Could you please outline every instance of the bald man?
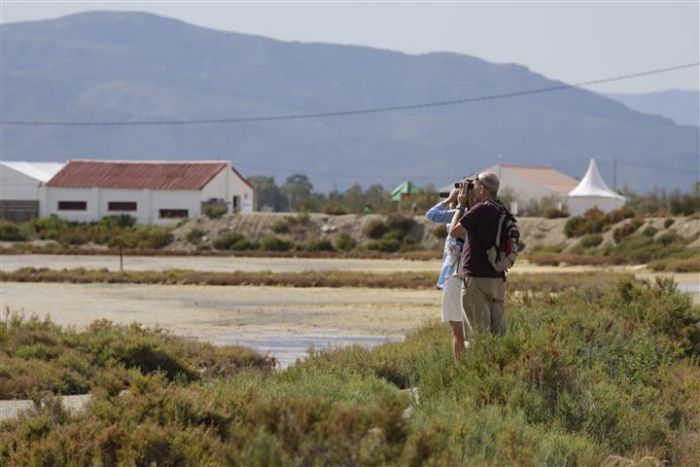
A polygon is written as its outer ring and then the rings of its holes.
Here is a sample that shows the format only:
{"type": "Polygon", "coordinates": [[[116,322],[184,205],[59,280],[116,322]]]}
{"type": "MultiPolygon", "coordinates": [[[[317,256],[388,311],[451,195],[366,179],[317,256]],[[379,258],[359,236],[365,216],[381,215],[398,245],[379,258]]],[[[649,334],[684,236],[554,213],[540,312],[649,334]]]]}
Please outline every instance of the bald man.
{"type": "Polygon", "coordinates": [[[461,295],[465,322],[465,331],[468,335],[476,331],[487,331],[497,335],[504,335],[506,328],[504,304],[505,286],[505,274],[494,269],[488,259],[486,251],[494,245],[501,211],[498,204],[497,195],[500,184],[499,177],[494,173],[487,172],[476,175],[471,184],[466,183],[462,186],[458,200],[458,206],[450,227],[450,235],[456,238],[465,238],[458,274],[462,277],[461,295]]]}

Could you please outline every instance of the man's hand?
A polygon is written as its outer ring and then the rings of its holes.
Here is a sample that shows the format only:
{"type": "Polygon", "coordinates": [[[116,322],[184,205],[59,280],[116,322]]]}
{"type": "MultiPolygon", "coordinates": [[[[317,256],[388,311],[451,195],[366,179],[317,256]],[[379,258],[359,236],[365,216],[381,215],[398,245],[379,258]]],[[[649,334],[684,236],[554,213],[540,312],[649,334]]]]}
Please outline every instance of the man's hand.
{"type": "Polygon", "coordinates": [[[459,194],[459,189],[457,188],[452,188],[448,197],[449,198],[446,198],[444,202],[447,206],[448,205],[452,203],[457,203],[457,199],[459,194]]]}
{"type": "Polygon", "coordinates": [[[468,201],[469,203],[469,194],[465,183],[458,190],[458,195],[457,197],[458,205],[463,207],[467,207],[469,206],[468,201]]]}

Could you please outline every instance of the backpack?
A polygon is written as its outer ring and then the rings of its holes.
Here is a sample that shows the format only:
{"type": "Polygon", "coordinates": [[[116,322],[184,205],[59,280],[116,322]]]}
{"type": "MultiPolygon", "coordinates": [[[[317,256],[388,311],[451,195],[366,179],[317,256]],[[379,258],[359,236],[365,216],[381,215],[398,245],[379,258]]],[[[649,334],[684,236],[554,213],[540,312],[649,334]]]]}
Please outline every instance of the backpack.
{"type": "Polygon", "coordinates": [[[498,225],[496,238],[493,246],[486,251],[487,257],[492,267],[499,272],[505,272],[514,265],[520,250],[519,242],[520,234],[516,219],[514,217],[503,204],[500,200],[488,200],[487,202],[499,209],[500,213],[497,221],[498,225]]]}

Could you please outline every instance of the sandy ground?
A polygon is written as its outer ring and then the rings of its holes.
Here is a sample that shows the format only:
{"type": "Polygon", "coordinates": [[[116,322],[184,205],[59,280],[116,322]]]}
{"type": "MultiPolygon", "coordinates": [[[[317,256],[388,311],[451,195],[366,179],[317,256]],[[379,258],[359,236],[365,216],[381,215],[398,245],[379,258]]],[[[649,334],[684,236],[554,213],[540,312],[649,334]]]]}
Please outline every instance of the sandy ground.
{"type": "MultiPolygon", "coordinates": [[[[329,259],[283,258],[207,257],[182,257],[130,256],[124,258],[124,269],[134,271],[158,271],[170,269],[186,269],[217,272],[250,271],[294,272],[311,270],[318,271],[338,270],[383,273],[414,271],[433,271],[437,273],[440,267],[440,260],[423,261],[368,259],[329,259]]],[[[23,267],[48,267],[52,269],[78,268],[119,270],[119,260],[118,256],[64,255],[0,255],[0,270],[13,271],[23,267]]],[[[520,260],[510,272],[515,273],[552,272],[583,272],[604,270],[595,266],[563,266],[557,267],[532,265],[520,260]]],[[[639,269],[639,267],[618,266],[605,269],[622,271],[639,269]]]]}

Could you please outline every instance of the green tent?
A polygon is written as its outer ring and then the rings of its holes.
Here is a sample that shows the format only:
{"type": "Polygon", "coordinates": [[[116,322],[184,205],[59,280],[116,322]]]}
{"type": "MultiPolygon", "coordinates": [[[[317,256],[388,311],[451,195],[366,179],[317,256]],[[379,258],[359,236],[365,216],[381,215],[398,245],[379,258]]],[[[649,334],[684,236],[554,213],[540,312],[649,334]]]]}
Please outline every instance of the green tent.
{"type": "Polygon", "coordinates": [[[391,195],[392,201],[400,201],[402,195],[407,194],[413,194],[418,191],[418,187],[412,182],[407,180],[398,185],[392,192],[391,195]]]}

